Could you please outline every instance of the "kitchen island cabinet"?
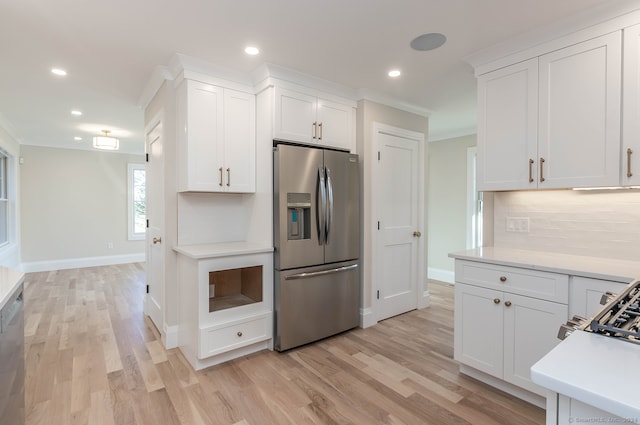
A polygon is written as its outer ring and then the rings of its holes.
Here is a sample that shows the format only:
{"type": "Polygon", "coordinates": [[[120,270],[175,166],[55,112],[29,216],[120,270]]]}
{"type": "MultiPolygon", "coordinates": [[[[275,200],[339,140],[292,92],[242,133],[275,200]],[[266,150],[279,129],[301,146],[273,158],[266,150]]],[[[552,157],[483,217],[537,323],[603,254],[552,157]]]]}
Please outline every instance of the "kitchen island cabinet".
{"type": "Polygon", "coordinates": [[[547,425],[563,425],[575,423],[640,423],[640,400],[636,389],[640,376],[640,370],[635,366],[640,359],[640,345],[633,343],[582,331],[575,331],[532,367],[531,372],[534,381],[549,390],[547,394],[547,425]]]}

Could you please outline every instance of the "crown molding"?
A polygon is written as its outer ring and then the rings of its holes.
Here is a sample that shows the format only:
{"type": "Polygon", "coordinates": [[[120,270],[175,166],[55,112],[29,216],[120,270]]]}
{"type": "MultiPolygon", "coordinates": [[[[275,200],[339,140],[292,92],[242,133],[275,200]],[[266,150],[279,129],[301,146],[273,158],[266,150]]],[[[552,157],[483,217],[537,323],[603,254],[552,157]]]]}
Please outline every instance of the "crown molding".
{"type": "Polygon", "coordinates": [[[408,112],[428,118],[436,111],[403,101],[397,99],[369,89],[362,89],[357,92],[359,93],[358,100],[366,100],[392,107],[403,111],[408,112]]]}
{"type": "Polygon", "coordinates": [[[462,58],[475,69],[477,75],[509,64],[501,60],[506,57],[512,57],[511,63],[531,58],[547,52],[551,49],[561,48],[562,38],[570,38],[576,36],[576,39],[588,39],[632,25],[637,22],[640,15],[640,0],[619,0],[615,2],[597,6],[554,22],[484,49],[462,58]]]}

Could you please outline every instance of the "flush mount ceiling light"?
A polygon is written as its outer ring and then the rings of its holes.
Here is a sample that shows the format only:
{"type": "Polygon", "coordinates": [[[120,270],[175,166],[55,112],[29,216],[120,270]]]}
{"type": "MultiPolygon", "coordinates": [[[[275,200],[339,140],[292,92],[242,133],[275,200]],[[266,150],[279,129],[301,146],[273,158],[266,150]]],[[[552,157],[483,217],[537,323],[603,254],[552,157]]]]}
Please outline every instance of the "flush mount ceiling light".
{"type": "Polygon", "coordinates": [[[109,150],[119,150],[119,140],[115,137],[109,136],[110,130],[101,130],[105,135],[93,136],[93,146],[98,149],[109,150]]]}
{"type": "Polygon", "coordinates": [[[55,68],[51,69],[51,72],[56,75],[61,76],[66,76],[67,74],[68,73],[64,70],[59,68],[55,68]]]}
{"type": "Polygon", "coordinates": [[[257,55],[259,54],[259,50],[257,47],[249,46],[245,48],[245,53],[246,53],[250,55],[257,55]]]}
{"type": "Polygon", "coordinates": [[[82,137],[77,136],[73,138],[75,139],[73,140],[77,141],[81,141],[82,139],[82,137]]]}
{"type": "Polygon", "coordinates": [[[427,33],[417,37],[411,41],[410,45],[414,50],[421,51],[427,51],[435,49],[443,45],[447,41],[446,36],[440,33],[427,33]]]}
{"type": "Polygon", "coordinates": [[[82,112],[78,110],[72,110],[71,113],[72,115],[77,116],[81,116],[82,114],[82,112]]]}
{"type": "Polygon", "coordinates": [[[388,76],[394,78],[399,77],[401,75],[401,71],[397,70],[392,70],[388,72],[388,76]]]}

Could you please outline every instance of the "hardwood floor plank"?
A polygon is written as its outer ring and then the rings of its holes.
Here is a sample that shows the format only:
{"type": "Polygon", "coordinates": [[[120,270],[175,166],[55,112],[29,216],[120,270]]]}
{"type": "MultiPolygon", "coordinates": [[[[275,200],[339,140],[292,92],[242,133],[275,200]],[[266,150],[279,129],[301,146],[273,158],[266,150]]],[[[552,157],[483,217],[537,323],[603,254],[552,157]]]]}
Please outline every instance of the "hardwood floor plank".
{"type": "Polygon", "coordinates": [[[499,424],[536,425],[544,424],[544,411],[459,373],[453,357],[453,289],[451,285],[429,282],[432,306],[388,319],[368,329],[357,329],[283,353],[263,351],[197,372],[193,370],[178,349],[165,350],[155,325],[143,313],[145,282],[143,264],[135,264],[26,274],[25,282],[25,313],[26,413],[28,425],[288,425],[364,424],[417,425],[499,424]]]}

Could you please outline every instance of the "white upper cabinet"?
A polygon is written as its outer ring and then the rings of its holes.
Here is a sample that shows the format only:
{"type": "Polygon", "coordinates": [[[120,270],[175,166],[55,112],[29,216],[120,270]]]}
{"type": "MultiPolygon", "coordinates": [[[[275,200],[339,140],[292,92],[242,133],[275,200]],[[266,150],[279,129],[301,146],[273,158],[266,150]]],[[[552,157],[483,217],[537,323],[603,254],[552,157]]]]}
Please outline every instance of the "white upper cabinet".
{"type": "Polygon", "coordinates": [[[275,86],[274,138],[278,139],[350,150],[355,150],[354,124],[354,107],[349,105],[350,101],[342,103],[324,99],[320,93],[314,96],[285,88],[275,86]]]}
{"type": "Polygon", "coordinates": [[[622,38],[620,30],[584,42],[574,43],[567,47],[481,75],[478,79],[478,148],[477,185],[479,190],[513,190],[616,186],[620,184],[620,143],[622,64],[622,38]]]}
{"type": "Polygon", "coordinates": [[[621,31],[589,40],[539,57],[539,91],[538,188],[556,188],[614,186],[619,185],[620,155],[620,122],[622,45],[621,31]]]}
{"type": "Polygon", "coordinates": [[[640,185],[640,24],[624,29],[623,83],[623,101],[622,154],[621,181],[623,186],[640,185]]]}
{"type": "Polygon", "coordinates": [[[255,95],[228,89],[224,89],[224,141],[223,145],[224,155],[223,167],[225,167],[225,178],[226,191],[233,192],[255,192],[256,180],[256,141],[255,118],[256,114],[255,101],[255,95]]]}
{"type": "Polygon", "coordinates": [[[177,121],[178,191],[219,192],[255,192],[255,98],[253,94],[228,89],[192,80],[185,79],[178,88],[177,97],[177,121]]]}
{"type": "Polygon", "coordinates": [[[538,60],[535,58],[482,75],[478,79],[478,137],[477,186],[479,191],[528,189],[537,187],[537,168],[533,166],[537,157],[538,101],[538,60]]]}

